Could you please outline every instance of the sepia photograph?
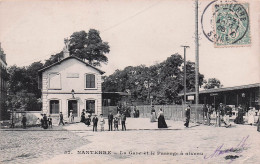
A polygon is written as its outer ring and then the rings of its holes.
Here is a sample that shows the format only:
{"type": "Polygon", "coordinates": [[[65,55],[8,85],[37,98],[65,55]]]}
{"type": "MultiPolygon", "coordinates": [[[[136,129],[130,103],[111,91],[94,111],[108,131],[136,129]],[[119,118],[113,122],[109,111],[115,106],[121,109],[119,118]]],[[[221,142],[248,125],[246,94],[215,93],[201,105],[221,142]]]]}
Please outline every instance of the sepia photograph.
{"type": "Polygon", "coordinates": [[[0,164],[101,164],[105,163],[118,164],[226,164],[257,164],[260,160],[260,0],[0,0],[0,164]]]}

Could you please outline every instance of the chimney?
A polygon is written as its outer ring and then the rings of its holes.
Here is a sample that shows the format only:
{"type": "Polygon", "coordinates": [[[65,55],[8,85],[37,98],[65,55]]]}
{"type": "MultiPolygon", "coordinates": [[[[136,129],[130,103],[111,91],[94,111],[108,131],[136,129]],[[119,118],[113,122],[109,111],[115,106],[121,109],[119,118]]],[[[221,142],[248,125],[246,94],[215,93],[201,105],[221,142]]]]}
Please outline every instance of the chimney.
{"type": "Polygon", "coordinates": [[[70,42],[68,38],[66,38],[64,39],[65,47],[63,49],[63,58],[66,58],[70,56],[69,49],[69,44],[70,42]]]}

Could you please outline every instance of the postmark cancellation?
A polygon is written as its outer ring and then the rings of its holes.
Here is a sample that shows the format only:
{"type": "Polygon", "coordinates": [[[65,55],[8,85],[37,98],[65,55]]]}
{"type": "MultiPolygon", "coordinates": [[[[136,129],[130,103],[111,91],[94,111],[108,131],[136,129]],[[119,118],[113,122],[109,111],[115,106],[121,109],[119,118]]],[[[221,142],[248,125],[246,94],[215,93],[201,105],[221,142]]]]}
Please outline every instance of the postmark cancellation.
{"type": "Polygon", "coordinates": [[[229,3],[225,4],[221,3],[222,4],[214,4],[213,7],[214,18],[213,21],[214,31],[215,35],[214,40],[214,46],[217,47],[229,47],[244,46],[248,46],[251,44],[250,31],[249,10],[249,3],[229,3]]]}

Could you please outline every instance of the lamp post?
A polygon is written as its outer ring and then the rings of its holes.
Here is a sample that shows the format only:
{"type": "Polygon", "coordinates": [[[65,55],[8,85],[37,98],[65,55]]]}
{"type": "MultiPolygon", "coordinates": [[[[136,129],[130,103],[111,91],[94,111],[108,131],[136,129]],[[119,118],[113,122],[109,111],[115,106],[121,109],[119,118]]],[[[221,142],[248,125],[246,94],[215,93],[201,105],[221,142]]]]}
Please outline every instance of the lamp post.
{"type": "Polygon", "coordinates": [[[72,96],[73,100],[75,97],[74,96],[75,92],[73,88],[71,91],[72,96]]]}

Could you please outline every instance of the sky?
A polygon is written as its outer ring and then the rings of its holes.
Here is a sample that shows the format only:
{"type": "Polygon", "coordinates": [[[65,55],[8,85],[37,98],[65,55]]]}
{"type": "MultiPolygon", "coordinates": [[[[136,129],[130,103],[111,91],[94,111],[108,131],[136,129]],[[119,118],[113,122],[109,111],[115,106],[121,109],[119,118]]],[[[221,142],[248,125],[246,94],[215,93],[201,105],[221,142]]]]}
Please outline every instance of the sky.
{"type": "MultiPolygon", "coordinates": [[[[8,66],[14,65],[21,66],[27,66],[36,61],[43,61],[47,59],[53,54],[60,52],[64,46],[64,38],[68,37],[74,32],[83,30],[87,31],[91,28],[99,30],[102,39],[110,44],[110,53],[107,55],[108,59],[108,63],[102,65],[101,69],[105,71],[106,75],[110,75],[117,69],[121,70],[128,66],[135,66],[143,64],[148,66],[165,60],[173,54],[178,53],[183,56],[183,45],[191,46],[186,50],[187,60],[195,61],[195,7],[194,0],[123,0],[101,0],[97,1],[91,0],[79,0],[75,1],[69,0],[26,0],[0,0],[0,39],[1,45],[7,56],[7,62],[8,66]]],[[[260,35],[259,31],[260,27],[260,0],[251,0],[249,5],[250,29],[250,34],[251,42],[250,46],[243,46],[216,48],[213,43],[206,38],[203,33],[200,21],[205,8],[211,1],[203,0],[199,0],[199,7],[199,65],[200,73],[204,74],[206,79],[216,77],[226,87],[258,83],[260,82],[260,35]]],[[[211,27],[206,25],[210,21],[210,17],[204,14],[204,27],[211,27]]],[[[212,6],[206,10],[208,15],[212,14],[212,6]]]]}

